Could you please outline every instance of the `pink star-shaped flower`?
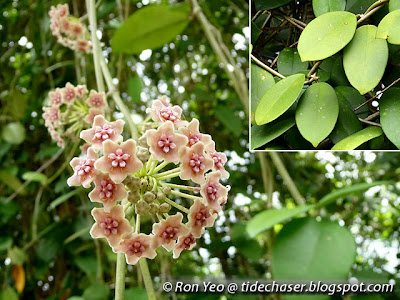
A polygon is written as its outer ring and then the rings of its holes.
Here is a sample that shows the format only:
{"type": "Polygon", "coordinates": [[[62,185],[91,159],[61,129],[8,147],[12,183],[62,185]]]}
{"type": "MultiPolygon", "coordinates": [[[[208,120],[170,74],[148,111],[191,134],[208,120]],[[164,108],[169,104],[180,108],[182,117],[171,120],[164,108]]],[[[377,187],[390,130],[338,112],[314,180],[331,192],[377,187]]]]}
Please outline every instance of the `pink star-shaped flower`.
{"type": "Polygon", "coordinates": [[[92,209],[91,213],[94,218],[96,222],[91,228],[90,233],[93,238],[101,238],[106,237],[111,247],[114,247],[118,245],[122,239],[124,235],[128,235],[132,232],[132,228],[129,223],[129,222],[124,216],[123,207],[119,205],[112,207],[111,212],[107,212],[102,208],[96,208],[92,209]]]}
{"type": "Polygon", "coordinates": [[[94,120],[94,119],[97,115],[101,115],[105,112],[101,109],[95,108],[90,108],[88,112],[90,113],[84,118],[84,121],[90,124],[93,124],[94,120]]]}
{"type": "Polygon", "coordinates": [[[204,134],[200,133],[199,128],[199,121],[196,119],[191,119],[193,120],[189,123],[187,127],[180,127],[178,130],[188,138],[188,142],[187,146],[190,147],[200,141],[204,143],[205,147],[206,147],[210,144],[211,144],[212,140],[211,136],[207,134],[204,134]]]}
{"type": "Polygon", "coordinates": [[[195,182],[201,184],[205,183],[204,173],[212,168],[213,164],[213,160],[206,155],[204,151],[204,144],[201,142],[199,142],[190,148],[188,147],[182,147],[179,152],[179,156],[181,161],[181,171],[180,178],[183,180],[188,180],[190,179],[195,182]]]}
{"type": "Polygon", "coordinates": [[[221,177],[228,179],[230,175],[229,172],[225,170],[225,165],[227,161],[227,158],[225,154],[221,152],[217,152],[215,149],[215,144],[213,141],[207,148],[207,152],[210,156],[214,162],[213,169],[214,170],[218,171],[217,170],[221,172],[221,177]]]}
{"type": "Polygon", "coordinates": [[[168,162],[178,163],[179,159],[179,149],[187,144],[187,139],[184,135],[178,134],[174,132],[174,126],[171,121],[167,121],[167,122],[159,126],[157,130],[152,129],[147,131],[147,142],[150,147],[150,151],[154,158],[158,160],[164,160],[168,162]]]}
{"type": "Polygon", "coordinates": [[[149,235],[133,233],[123,240],[120,244],[113,248],[114,252],[120,252],[125,253],[126,257],[126,263],[132,265],[136,264],[141,257],[152,259],[156,256],[155,248],[155,240],[153,235],[149,235]]]}
{"type": "Polygon", "coordinates": [[[187,235],[179,237],[178,241],[174,249],[173,250],[173,258],[178,258],[183,250],[191,250],[196,244],[196,240],[194,236],[190,233],[187,235]]]}
{"type": "Polygon", "coordinates": [[[152,107],[147,109],[145,113],[150,113],[151,116],[153,120],[154,121],[158,123],[163,123],[169,121],[171,121],[174,125],[177,128],[181,126],[184,126],[189,122],[181,120],[182,109],[178,106],[168,106],[163,103],[163,101],[157,99],[153,101],[152,106],[152,107]]]}
{"type": "Polygon", "coordinates": [[[94,166],[95,162],[98,158],[98,154],[90,147],[87,151],[87,155],[85,157],[81,158],[76,157],[71,160],[70,164],[74,171],[74,173],[67,181],[68,186],[77,186],[81,185],[86,188],[90,188],[90,183],[94,180],[97,174],[99,173],[94,166]]]}
{"type": "Polygon", "coordinates": [[[75,88],[72,84],[68,82],[65,87],[65,88],[62,89],[63,99],[63,101],[69,103],[67,102],[72,102],[74,101],[76,97],[76,93],[75,88]]]}
{"type": "Polygon", "coordinates": [[[102,115],[98,115],[94,117],[93,127],[90,129],[84,130],[80,133],[80,137],[88,143],[91,143],[94,150],[98,151],[102,150],[103,146],[103,142],[106,140],[110,140],[118,143],[122,142],[123,138],[121,134],[123,130],[124,121],[120,119],[114,122],[108,122],[102,115]]]}
{"type": "Polygon", "coordinates": [[[221,171],[215,171],[206,175],[206,182],[201,187],[200,192],[203,198],[204,202],[208,207],[217,211],[217,212],[221,210],[221,204],[227,196],[229,189],[218,182],[221,177],[221,171]]]}
{"type": "Polygon", "coordinates": [[[179,211],[176,215],[170,216],[166,219],[160,222],[153,225],[153,233],[155,236],[157,248],[161,244],[167,251],[171,251],[175,246],[176,242],[180,236],[187,235],[189,232],[188,228],[182,223],[183,215],[179,211]]]}
{"type": "Polygon", "coordinates": [[[210,208],[206,206],[199,200],[194,200],[194,204],[191,207],[188,216],[188,221],[187,225],[190,231],[194,237],[199,238],[203,233],[205,227],[209,227],[213,225],[215,220],[217,216],[217,213],[211,213],[210,208]]]}
{"type": "Polygon", "coordinates": [[[99,174],[96,178],[94,182],[96,187],[89,193],[89,197],[92,202],[96,202],[103,203],[105,212],[110,212],[110,209],[115,205],[117,201],[124,199],[127,195],[124,184],[116,184],[112,181],[108,175],[104,174],[99,174]]]}
{"type": "Polygon", "coordinates": [[[62,103],[62,96],[61,92],[59,88],[57,88],[54,92],[50,92],[49,95],[50,101],[50,105],[54,107],[59,107],[62,103]]]}
{"type": "Polygon", "coordinates": [[[86,97],[86,96],[88,92],[86,85],[79,85],[77,86],[76,87],[76,92],[78,96],[82,97],[86,97]]]}
{"type": "Polygon", "coordinates": [[[135,156],[136,142],[132,139],[130,139],[120,145],[110,140],[103,141],[103,148],[104,156],[97,160],[95,164],[95,168],[104,173],[108,173],[111,179],[116,183],[120,183],[126,178],[128,174],[135,172],[141,169],[143,166],[142,162],[135,156]]]}
{"type": "Polygon", "coordinates": [[[105,93],[98,93],[94,90],[91,90],[89,96],[86,101],[87,104],[92,107],[97,108],[101,108],[106,107],[105,97],[105,93]]]}
{"type": "Polygon", "coordinates": [[[42,115],[45,120],[46,121],[51,122],[53,125],[57,125],[59,123],[60,117],[60,111],[58,107],[44,107],[43,110],[44,111],[43,115],[42,115]]]}

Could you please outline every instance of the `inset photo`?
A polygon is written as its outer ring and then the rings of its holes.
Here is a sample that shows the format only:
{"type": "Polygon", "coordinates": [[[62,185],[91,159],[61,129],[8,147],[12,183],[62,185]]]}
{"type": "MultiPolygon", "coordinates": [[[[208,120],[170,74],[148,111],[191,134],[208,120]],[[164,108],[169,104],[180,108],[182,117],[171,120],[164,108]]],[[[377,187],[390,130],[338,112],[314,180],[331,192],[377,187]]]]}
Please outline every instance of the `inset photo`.
{"type": "Polygon", "coordinates": [[[251,0],[251,56],[250,104],[251,108],[250,123],[250,150],[277,150],[281,151],[300,150],[398,150],[400,146],[400,1],[393,0],[387,1],[361,0],[349,1],[344,0],[332,1],[325,0],[293,1],[289,0],[273,1],[251,0]]]}

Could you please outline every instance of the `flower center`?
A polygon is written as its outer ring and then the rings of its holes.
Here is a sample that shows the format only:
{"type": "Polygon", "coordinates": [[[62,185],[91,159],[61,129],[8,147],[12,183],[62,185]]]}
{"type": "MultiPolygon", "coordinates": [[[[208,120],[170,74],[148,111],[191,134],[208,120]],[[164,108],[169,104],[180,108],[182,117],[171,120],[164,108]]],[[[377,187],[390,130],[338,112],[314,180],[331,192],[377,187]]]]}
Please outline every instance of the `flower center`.
{"type": "Polygon", "coordinates": [[[101,199],[109,199],[113,196],[114,186],[112,183],[105,181],[107,180],[102,180],[101,183],[100,193],[99,195],[101,199]]]}
{"type": "Polygon", "coordinates": [[[69,89],[65,89],[64,94],[65,99],[68,101],[72,101],[75,97],[75,93],[74,89],[70,88],[69,89]]]}
{"type": "Polygon", "coordinates": [[[207,194],[208,198],[214,201],[215,201],[216,197],[217,199],[218,185],[216,184],[208,184],[207,189],[207,194]]]}
{"type": "Polygon", "coordinates": [[[191,245],[195,243],[195,239],[191,233],[190,235],[186,237],[183,241],[183,243],[182,247],[185,249],[189,249],[191,245]]]}
{"type": "Polygon", "coordinates": [[[163,239],[168,241],[169,242],[172,240],[177,240],[178,237],[177,236],[178,230],[179,232],[178,228],[172,227],[173,226],[168,226],[164,231],[162,234],[162,237],[163,239]]]}
{"type": "Polygon", "coordinates": [[[212,153],[211,156],[214,162],[215,167],[218,169],[220,169],[224,167],[224,164],[222,159],[218,153],[216,152],[214,153],[212,153]]]}
{"type": "Polygon", "coordinates": [[[192,146],[198,142],[200,141],[200,135],[195,133],[190,132],[189,135],[189,142],[190,146],[192,146]]]}
{"type": "Polygon", "coordinates": [[[126,167],[127,163],[126,161],[130,158],[130,155],[126,153],[123,153],[123,151],[120,147],[119,149],[117,149],[115,153],[110,153],[108,156],[108,157],[111,161],[111,165],[114,167],[118,167],[122,168],[126,167]]]}
{"type": "Polygon", "coordinates": [[[104,230],[104,234],[107,236],[111,234],[117,234],[118,232],[118,230],[119,222],[111,218],[106,218],[100,225],[100,227],[104,230]]]}
{"type": "Polygon", "coordinates": [[[93,169],[93,165],[95,160],[93,159],[85,159],[82,164],[81,164],[77,166],[76,167],[77,174],[80,176],[84,176],[89,174],[93,169]]]}
{"type": "Polygon", "coordinates": [[[164,109],[160,111],[160,115],[165,121],[169,120],[173,122],[179,120],[179,115],[178,113],[173,111],[169,109],[164,109]]]}
{"type": "Polygon", "coordinates": [[[171,136],[167,136],[166,134],[162,134],[158,143],[158,145],[162,150],[164,153],[168,153],[169,151],[175,149],[177,144],[173,143],[173,137],[171,136]]]}
{"type": "Polygon", "coordinates": [[[145,248],[143,244],[137,241],[134,241],[129,247],[127,253],[129,255],[141,255],[145,250],[145,248]]]}
{"type": "Polygon", "coordinates": [[[62,100],[61,94],[57,93],[55,93],[54,95],[53,93],[52,102],[55,105],[61,104],[62,100]]]}
{"type": "Polygon", "coordinates": [[[96,95],[92,97],[91,102],[93,107],[101,107],[103,103],[103,100],[101,96],[100,95],[96,95]]]}
{"type": "Polygon", "coordinates": [[[109,139],[114,133],[114,131],[110,125],[106,124],[104,124],[103,127],[99,126],[96,126],[95,129],[95,133],[93,137],[93,140],[96,140],[95,139],[103,141],[109,139]]]}
{"type": "Polygon", "coordinates": [[[202,226],[206,223],[206,219],[209,217],[209,213],[206,208],[203,208],[199,210],[195,216],[196,224],[196,225],[201,226],[202,226]]]}
{"type": "Polygon", "coordinates": [[[197,173],[205,169],[205,165],[203,164],[204,160],[204,157],[199,155],[195,153],[193,153],[191,158],[189,162],[190,167],[191,167],[193,172],[196,173],[197,173]]]}

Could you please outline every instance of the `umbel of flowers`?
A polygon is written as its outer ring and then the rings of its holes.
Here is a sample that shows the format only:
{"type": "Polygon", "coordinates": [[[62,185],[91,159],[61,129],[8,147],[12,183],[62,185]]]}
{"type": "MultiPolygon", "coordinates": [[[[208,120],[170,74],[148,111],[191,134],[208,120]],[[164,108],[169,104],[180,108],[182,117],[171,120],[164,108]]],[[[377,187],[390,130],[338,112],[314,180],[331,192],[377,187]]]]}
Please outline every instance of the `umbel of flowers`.
{"type": "Polygon", "coordinates": [[[106,98],[104,93],[99,93],[94,90],[88,91],[85,85],[79,85],[75,87],[68,82],[64,88],[57,88],[56,90],[49,93],[49,106],[43,106],[43,117],[45,121],[45,125],[48,129],[51,136],[57,143],[60,147],[64,147],[66,137],[74,138],[74,137],[78,136],[82,129],[87,128],[93,124],[94,117],[97,115],[104,115],[107,107],[106,98]]]}
{"type": "Polygon", "coordinates": [[[54,36],[57,37],[57,41],[64,46],[76,51],[85,52],[92,52],[92,46],[90,42],[90,35],[85,25],[77,18],[69,14],[69,8],[67,4],[58,4],[57,7],[52,6],[49,12],[50,19],[51,21],[50,28],[54,36]]]}
{"type": "Polygon", "coordinates": [[[218,213],[226,202],[229,189],[219,182],[222,177],[228,178],[229,174],[224,167],[227,160],[225,154],[216,151],[211,136],[199,132],[199,121],[194,119],[189,123],[181,119],[182,109],[178,106],[171,106],[163,97],[153,101],[152,107],[147,110],[152,120],[142,126],[142,135],[137,142],[131,138],[123,142],[122,131],[124,123],[121,119],[110,123],[101,115],[95,116],[92,128],[81,132],[80,137],[90,145],[85,154],[72,159],[70,163],[75,173],[67,180],[70,186],[82,186],[89,189],[94,182],[94,187],[89,194],[90,201],[101,203],[103,207],[92,209],[92,215],[95,221],[90,233],[93,238],[106,238],[114,252],[125,253],[127,264],[136,264],[141,257],[154,258],[158,247],[163,247],[168,251],[173,251],[173,257],[177,258],[183,250],[192,249],[207,227],[213,226],[218,213]],[[141,220],[153,220],[151,232],[141,232],[141,220]],[[181,180],[177,183],[170,182],[172,178],[181,180]]]}

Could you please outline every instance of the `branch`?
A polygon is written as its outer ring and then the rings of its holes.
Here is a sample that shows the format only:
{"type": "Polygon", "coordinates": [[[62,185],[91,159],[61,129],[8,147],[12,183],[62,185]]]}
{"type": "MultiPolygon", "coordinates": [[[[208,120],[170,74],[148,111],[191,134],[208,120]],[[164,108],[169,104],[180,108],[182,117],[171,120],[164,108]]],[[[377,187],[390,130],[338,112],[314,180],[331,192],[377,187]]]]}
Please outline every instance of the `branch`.
{"type": "Polygon", "coordinates": [[[273,69],[263,63],[252,54],[250,54],[252,60],[258,65],[264,69],[272,74],[281,78],[282,79],[286,78],[286,77],[273,69]]]}

